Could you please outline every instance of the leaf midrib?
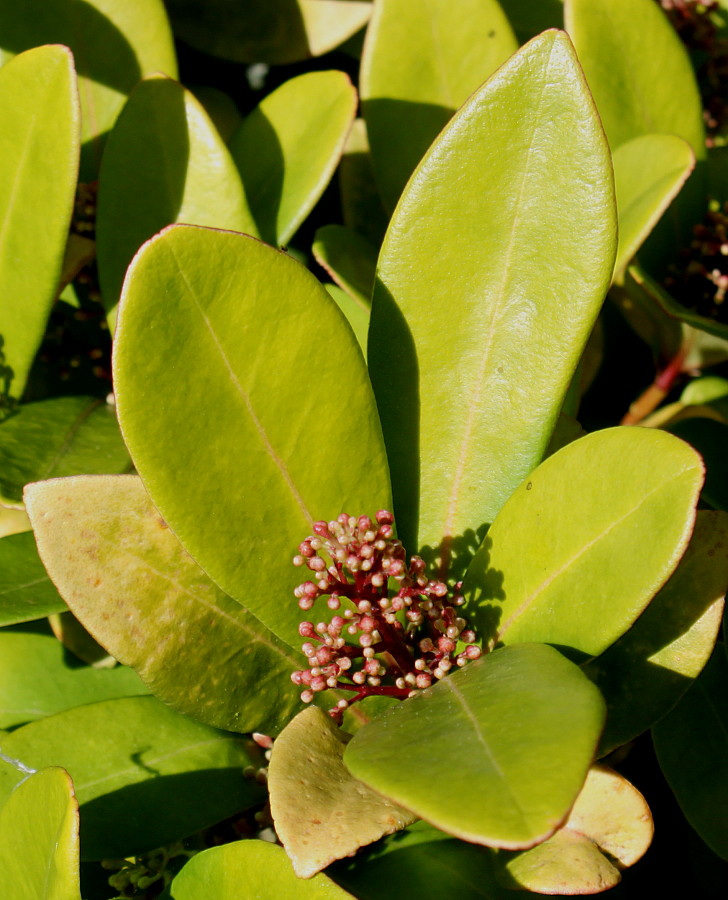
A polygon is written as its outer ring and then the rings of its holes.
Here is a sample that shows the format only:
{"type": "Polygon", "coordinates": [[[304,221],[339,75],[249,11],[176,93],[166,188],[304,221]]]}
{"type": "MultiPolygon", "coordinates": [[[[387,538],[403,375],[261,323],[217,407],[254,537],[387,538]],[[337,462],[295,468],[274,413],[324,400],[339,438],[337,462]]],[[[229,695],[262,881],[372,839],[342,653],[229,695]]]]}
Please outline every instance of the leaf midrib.
{"type": "Polygon", "coordinates": [[[494,645],[501,641],[505,633],[514,622],[530,609],[542,593],[546,590],[558,579],[567,573],[572,566],[576,564],[583,555],[604,539],[616,528],[637,512],[647,503],[654,494],[665,489],[674,482],[690,473],[691,469],[683,468],[671,478],[658,484],[646,494],[642,495],[638,503],[631,508],[619,518],[614,520],[605,528],[583,545],[570,557],[548,576],[528,595],[511,615],[503,624],[493,640],[494,645]]]}
{"type": "MultiPolygon", "coordinates": [[[[516,210],[503,266],[503,273],[500,286],[492,296],[489,320],[485,330],[487,337],[468,411],[455,474],[453,478],[443,531],[443,537],[451,537],[453,533],[463,479],[473,437],[476,419],[484,386],[484,376],[490,357],[496,332],[495,325],[500,313],[506,287],[509,281],[513,258],[513,252],[522,209],[523,197],[530,170],[535,135],[540,123],[540,109],[548,83],[545,77],[542,82],[540,95],[533,107],[533,127],[522,178],[516,202],[516,210]]],[[[552,42],[548,59],[543,67],[544,74],[550,68],[554,47],[552,42]]]]}

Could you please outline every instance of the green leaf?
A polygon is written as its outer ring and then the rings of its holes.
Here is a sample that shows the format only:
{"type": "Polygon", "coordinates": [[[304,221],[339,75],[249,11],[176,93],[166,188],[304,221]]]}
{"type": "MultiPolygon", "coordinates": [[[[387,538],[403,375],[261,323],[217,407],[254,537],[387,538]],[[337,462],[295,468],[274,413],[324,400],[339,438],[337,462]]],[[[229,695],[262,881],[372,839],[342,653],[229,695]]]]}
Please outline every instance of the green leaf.
{"type": "Polygon", "coordinates": [[[614,149],[641,135],[659,133],[677,135],[689,143],[698,159],[705,158],[706,153],[701,101],[693,69],[687,51],[665,14],[653,0],[565,0],[565,23],[575,45],[611,145],[614,149]]]}
{"type": "Polygon", "coordinates": [[[158,515],[137,477],[83,477],[40,483],[27,489],[28,505],[45,565],[77,618],[113,656],[136,670],[155,696],[195,719],[234,731],[277,732],[300,707],[299,691],[290,680],[291,671],[300,668],[302,656],[295,654],[255,618],[208,579],[158,515]]]}
{"type": "Polygon", "coordinates": [[[49,634],[18,631],[0,631],[0,728],[9,729],[88,703],[146,694],[147,689],[132,670],[122,666],[111,669],[98,669],[82,664],[80,660],[70,654],[56,638],[49,634]]]}
{"type": "Polygon", "coordinates": [[[353,123],[342,158],[339,171],[339,184],[343,219],[346,226],[358,232],[374,246],[379,248],[388,223],[388,218],[385,212],[376,185],[364,119],[358,118],[353,123]]]}
{"type": "Polygon", "coordinates": [[[3,877],[3,897],[7,900],[80,900],[79,869],[78,808],[71,779],[63,768],[51,767],[32,775],[19,785],[0,810],[0,871],[3,877]]]}
{"type": "Polygon", "coordinates": [[[452,838],[420,820],[409,828],[379,842],[350,861],[342,861],[329,868],[328,874],[360,900],[400,900],[404,897],[456,897],[460,900],[514,900],[511,892],[499,886],[492,871],[492,854],[486,848],[452,838]]]}
{"type": "Polygon", "coordinates": [[[343,511],[357,515],[391,507],[388,470],[379,423],[366,369],[353,335],[338,308],[315,278],[289,256],[246,236],[177,225],[146,244],[136,258],[127,280],[115,350],[115,384],[121,427],[136,466],[155,505],[191,555],[217,583],[285,641],[298,650],[300,610],[292,593],[301,576],[288,562],[317,519],[332,519],[343,511]],[[205,372],[205,378],[194,378],[180,391],[179,372],[205,372]],[[157,303],[162,291],[168,302],[157,303]]]}
{"type": "Polygon", "coordinates": [[[329,225],[317,230],[312,249],[316,261],[324,268],[336,283],[352,297],[366,314],[368,319],[375,276],[377,251],[366,239],[352,229],[339,225],[329,225]]]}
{"type": "Polygon", "coordinates": [[[243,840],[208,849],[194,856],[174,879],[169,890],[170,900],[201,900],[208,897],[217,900],[279,900],[291,898],[298,900],[351,900],[352,896],[334,883],[324,873],[302,881],[295,874],[283,849],[263,840],[243,840]]]}
{"type": "Polygon", "coordinates": [[[600,125],[567,37],[550,31],[522,49],[464,106],[430,150],[413,177],[395,213],[380,255],[369,339],[369,362],[392,469],[398,530],[406,547],[429,545],[440,553],[446,571],[451,542],[491,521],[517,485],[542,457],[578,361],[611,278],[616,240],[611,163],[600,125]]]}
{"type": "Polygon", "coordinates": [[[48,478],[80,474],[120,473],[129,469],[130,460],[120,433],[113,407],[95,397],[76,396],[55,398],[23,405],[8,419],[0,425],[0,502],[21,506],[24,486],[31,482],[48,478]]]}
{"type": "Polygon", "coordinates": [[[691,541],[675,572],[630,629],[604,653],[584,665],[583,671],[599,688],[607,702],[607,723],[600,742],[599,754],[604,755],[633,739],[656,723],[680,698],[699,674],[710,655],[721,625],[728,572],[728,515],[705,510],[698,513],[691,541]]]}
{"type": "Polygon", "coordinates": [[[415,816],[368,788],[350,775],[343,762],[344,750],[351,737],[339,728],[328,714],[314,706],[301,712],[283,731],[275,741],[269,765],[268,782],[271,810],[277,834],[291,860],[295,873],[302,878],[308,878],[335,860],[354,854],[359,848],[412,824],[415,816]]]}
{"type": "MultiPolygon", "coordinates": [[[[201,725],[177,714],[151,697],[131,697],[80,706],[22,727],[3,738],[2,752],[32,768],[61,764],[73,777],[81,812],[81,854],[84,859],[115,858],[136,855],[186,837],[260,801],[264,795],[259,784],[242,776],[243,767],[260,764],[259,752],[253,742],[201,725]]],[[[5,765],[0,773],[0,799],[5,799],[22,777],[22,772],[5,765]]]]}
{"type": "Polygon", "coordinates": [[[365,26],[371,14],[371,4],[354,0],[247,0],[243,6],[223,0],[166,0],[175,32],[184,42],[197,49],[235,62],[287,64],[325,53],[335,48],[365,26]]]}
{"type": "Polygon", "coordinates": [[[102,163],[96,230],[99,277],[105,308],[112,314],[118,301],[126,268],[141,245],[164,227],[175,222],[212,226],[255,233],[254,219],[248,209],[239,176],[229,152],[201,104],[176,81],[157,75],[142,82],[131,94],[108,140],[102,163]]]}
{"type": "Polygon", "coordinates": [[[599,693],[575,666],[549,646],[526,644],[495,651],[449,676],[425,691],[389,710],[356,734],[346,749],[343,761],[356,778],[455,837],[489,846],[512,849],[528,847],[548,837],[561,825],[583,784],[603,722],[605,708],[599,693]],[[447,772],[447,791],[441,789],[440,773],[447,772]]]}
{"type": "Polygon", "coordinates": [[[426,3],[412,3],[407,0],[379,0],[375,7],[362,58],[361,85],[363,113],[366,121],[374,168],[385,208],[393,209],[408,179],[427,149],[458,107],[517,49],[517,43],[508,21],[496,0],[459,0],[457,16],[448,0],[430,0],[426,3]]]}
{"type": "Polygon", "coordinates": [[[694,168],[695,157],[689,145],[682,139],[670,134],[651,134],[631,139],[617,148],[613,156],[619,225],[619,239],[615,272],[615,278],[621,279],[628,264],[676,195],[694,168]]]}
{"type": "Polygon", "coordinates": [[[601,653],[630,627],[678,564],[691,535],[704,469],[699,455],[685,443],[657,430],[620,427],[592,433],[561,449],[532,472],[504,506],[467,573],[463,589],[468,599],[467,615],[485,642],[512,644],[525,641],[544,641],[592,656],[601,653]]]}
{"type": "MultiPolygon", "coordinates": [[[[3,138],[0,142],[0,295],[3,299],[0,309],[0,393],[20,397],[59,288],[78,169],[79,141],[79,111],[76,79],[72,57],[66,47],[46,46],[31,50],[10,61],[0,71],[0,114],[3,124],[3,138]]],[[[0,33],[6,13],[0,13],[0,33]]]]}
{"type": "Polygon", "coordinates": [[[248,204],[259,236],[273,245],[286,245],[317,202],[329,182],[340,159],[357,107],[357,93],[346,74],[338,71],[310,72],[288,81],[268,96],[242,123],[230,140],[230,149],[242,179],[248,204]]]}
{"type": "Polygon", "coordinates": [[[0,626],[16,624],[40,619],[66,609],[66,605],[51,582],[39,557],[34,537],[30,531],[7,536],[0,539],[0,626]]]}
{"type": "Polygon", "coordinates": [[[680,702],[653,730],[654,744],[660,766],[687,820],[709,847],[724,860],[728,860],[728,662],[723,645],[718,645],[706,667],[680,702]]]}
{"type": "Polygon", "coordinates": [[[652,816],[643,796],[621,775],[603,766],[595,766],[590,771],[565,825],[546,841],[531,849],[515,854],[507,853],[499,854],[497,875],[512,890],[531,891],[541,894],[587,894],[598,893],[617,884],[621,879],[620,870],[636,863],[649,848],[654,833],[652,816]]]}
{"type": "MultiPolygon", "coordinates": [[[[81,159],[81,182],[96,180],[104,141],[128,95],[140,79],[153,72],[161,71],[172,77],[176,76],[176,62],[172,39],[163,3],[159,0],[84,0],[80,2],[65,0],[23,0],[22,4],[5,4],[0,12],[0,58],[3,62],[13,54],[46,43],[64,44],[72,50],[79,77],[79,91],[82,111],[81,132],[83,144],[81,159]]],[[[34,105],[27,103],[28,113],[34,105]]],[[[61,121],[61,109],[56,110],[61,121]]]]}
{"type": "Polygon", "coordinates": [[[346,318],[353,331],[362,352],[362,357],[366,358],[369,322],[370,320],[369,307],[363,305],[344,290],[333,284],[325,284],[326,289],[346,318]]]}

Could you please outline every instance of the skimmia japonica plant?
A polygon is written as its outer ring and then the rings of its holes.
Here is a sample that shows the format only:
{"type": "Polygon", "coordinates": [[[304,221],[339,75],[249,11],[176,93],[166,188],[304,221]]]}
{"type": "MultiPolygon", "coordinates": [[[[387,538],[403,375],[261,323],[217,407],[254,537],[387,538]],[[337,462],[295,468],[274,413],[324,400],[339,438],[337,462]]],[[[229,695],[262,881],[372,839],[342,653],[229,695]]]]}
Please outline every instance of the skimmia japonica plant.
{"type": "Polygon", "coordinates": [[[728,568],[726,244],[727,161],[720,81],[728,26],[725,3],[653,0],[461,0],[456,14],[446,0],[252,0],[248,3],[32,0],[0,12],[0,354],[0,882],[11,900],[322,898],[482,897],[652,891],[664,872],[691,895],[724,896],[728,835],[724,817],[728,674],[721,629],[728,568]],[[651,843],[653,799],[663,843],[651,843]]]}

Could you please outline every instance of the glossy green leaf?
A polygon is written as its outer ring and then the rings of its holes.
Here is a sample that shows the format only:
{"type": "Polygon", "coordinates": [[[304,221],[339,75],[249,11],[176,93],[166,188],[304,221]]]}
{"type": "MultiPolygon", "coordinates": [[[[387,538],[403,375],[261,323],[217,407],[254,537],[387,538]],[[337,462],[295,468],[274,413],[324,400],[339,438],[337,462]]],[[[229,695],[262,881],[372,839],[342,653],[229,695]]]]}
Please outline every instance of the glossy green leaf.
{"type": "Polygon", "coordinates": [[[132,670],[122,666],[111,669],[98,669],[82,664],[80,660],[70,654],[52,634],[17,631],[0,631],[0,728],[13,728],[63,711],[87,703],[146,694],[147,689],[132,670]]]}
{"type": "Polygon", "coordinates": [[[611,145],[614,149],[640,135],[659,133],[677,135],[689,143],[698,159],[705,158],[705,137],[702,114],[702,105],[693,69],[686,49],[664,13],[653,0],[565,0],[565,24],[577,50],[611,145]]]}
{"type": "Polygon", "coordinates": [[[375,180],[365,123],[363,119],[357,118],[354,122],[346,143],[339,170],[339,185],[344,224],[359,233],[374,246],[379,247],[387,226],[388,218],[384,210],[375,180]]]}
{"type": "Polygon", "coordinates": [[[35,539],[31,532],[22,532],[4,537],[0,540],[0,626],[22,623],[39,619],[66,609],[66,605],[50,580],[38,555],[35,539]]]}
{"type": "Polygon", "coordinates": [[[0,502],[21,506],[23,489],[26,484],[42,479],[80,474],[120,473],[129,470],[130,461],[118,427],[114,409],[102,400],[92,397],[76,396],[49,399],[20,406],[14,415],[0,425],[0,502]]]}
{"type": "Polygon", "coordinates": [[[460,900],[514,900],[512,893],[498,884],[492,871],[492,854],[486,848],[455,839],[420,820],[409,828],[379,842],[353,859],[334,864],[327,873],[360,900],[401,900],[405,897],[456,897],[460,900]]]}
{"type": "MultiPolygon", "coordinates": [[[[259,750],[251,741],[221,732],[180,716],[152,697],[131,697],[80,706],[24,726],[3,738],[2,752],[31,768],[62,764],[72,776],[81,810],[81,854],[84,859],[116,858],[144,852],[182,838],[211,825],[262,800],[263,792],[258,783],[243,776],[242,769],[250,764],[260,765],[259,750]]],[[[24,775],[7,765],[0,772],[0,800],[4,800],[24,775]]]]}
{"type": "Polygon", "coordinates": [[[724,860],[728,860],[728,662],[723,645],[719,645],[704,670],[680,702],[653,730],[655,748],[660,766],[687,820],[709,847],[724,860]]]}
{"type": "Polygon", "coordinates": [[[335,48],[365,26],[371,14],[371,4],[357,0],[247,0],[243,6],[229,0],[166,0],[175,33],[191,46],[235,62],[285,64],[323,54],[335,48]]]}
{"type": "MultiPolygon", "coordinates": [[[[40,344],[60,281],[78,170],[79,140],[79,114],[76,78],[72,57],[67,48],[58,45],[35,48],[8,62],[0,71],[0,114],[3,124],[0,146],[0,295],[3,299],[0,309],[0,393],[19,398],[22,394],[31,365],[40,344]]],[[[0,33],[5,14],[0,13],[0,33]]]]}
{"type": "Polygon", "coordinates": [[[368,241],[355,231],[340,225],[329,225],[319,229],[316,233],[312,249],[315,258],[337,284],[353,298],[366,314],[368,319],[375,276],[377,251],[368,241]]]}
{"type": "Polygon", "coordinates": [[[542,641],[570,648],[593,657],[602,652],[630,627],[678,564],[692,532],[704,470],[700,456],[684,442],[658,430],[618,427],[589,434],[550,457],[528,476],[501,511],[467,573],[464,589],[468,601],[467,615],[485,642],[513,644],[524,641],[542,641]]]}
{"type": "Polygon", "coordinates": [[[164,227],[176,221],[256,233],[253,217],[249,211],[238,174],[230,154],[204,109],[194,96],[177,82],[161,76],[154,76],[144,81],[133,91],[108,140],[101,167],[99,200],[96,226],[98,270],[105,307],[109,313],[116,308],[127,266],[141,245],[164,227]]]}
{"type": "Polygon", "coordinates": [[[211,583],[156,512],[137,476],[121,477],[83,477],[40,483],[27,488],[28,505],[45,565],[77,618],[113,656],[136,670],[154,695],[178,710],[208,724],[236,731],[277,732],[299,708],[299,691],[289,679],[303,658],[273,636],[258,620],[211,583]]]}
{"type": "Polygon", "coordinates": [[[172,77],[176,76],[176,62],[172,39],[162,0],[84,0],[80,2],[65,0],[24,0],[21,4],[4,5],[0,13],[0,59],[5,60],[15,53],[46,43],[64,44],[72,50],[79,77],[79,90],[82,114],[81,131],[83,143],[80,180],[87,182],[97,177],[105,135],[111,128],[128,95],[140,79],[156,71],[161,71],[172,77]]]}
{"type": "Polygon", "coordinates": [[[356,300],[348,293],[336,285],[332,284],[325,284],[326,289],[348,321],[360,347],[363,358],[366,358],[368,333],[370,317],[370,309],[356,300]]]}
{"type": "Polygon", "coordinates": [[[525,644],[495,651],[391,709],[356,734],[345,750],[344,762],[355,777],[445,831],[464,840],[509,849],[529,847],[551,835],[562,823],[583,784],[603,722],[604,705],[599,693],[576,667],[550,646],[525,644]],[[447,771],[447,792],[441,789],[439,774],[447,771]]]}
{"type": "Polygon", "coordinates": [[[651,813],[643,796],[621,775],[603,766],[595,766],[591,770],[564,826],[546,841],[533,848],[516,854],[504,853],[498,856],[498,874],[503,883],[513,890],[550,894],[566,895],[598,893],[617,884],[621,879],[620,870],[636,863],[649,848],[654,830],[651,813]]]}
{"type": "Polygon", "coordinates": [[[698,513],[691,541],[676,570],[628,632],[602,654],[585,665],[583,669],[599,688],[607,703],[607,723],[601,739],[599,754],[603,755],[633,739],[653,725],[677,702],[701,671],[711,653],[721,624],[728,573],[728,518],[725,514],[705,510],[698,513]]]}
{"type": "Polygon", "coordinates": [[[288,81],[268,96],[242,123],[230,140],[230,149],[243,181],[246,199],[258,234],[267,243],[285,246],[319,199],[330,180],[339,161],[357,106],[357,94],[347,75],[339,71],[310,72],[288,81]]]}
{"type": "Polygon", "coordinates": [[[571,379],[609,283],[614,262],[615,220],[611,164],[601,128],[566,35],[549,32],[524,47],[466,104],[435,143],[411,180],[392,220],[380,257],[369,338],[369,363],[392,467],[398,530],[406,547],[428,545],[439,551],[446,570],[450,547],[464,532],[490,522],[518,484],[542,457],[571,379]]]}
{"type": "Polygon", "coordinates": [[[227,144],[242,122],[243,118],[237,105],[231,96],[218,88],[195,85],[190,88],[205,110],[223,140],[227,144]]]}
{"type": "Polygon", "coordinates": [[[71,779],[66,771],[57,767],[50,767],[32,775],[19,785],[0,810],[0,870],[2,877],[4,900],[80,900],[79,869],[78,808],[71,779]]]}
{"type": "Polygon", "coordinates": [[[351,900],[352,896],[334,883],[324,873],[307,880],[297,878],[283,849],[270,843],[259,840],[243,840],[205,850],[192,858],[175,878],[169,889],[170,900],[256,900],[279,900],[291,898],[298,900],[351,900]]]}
{"type": "Polygon", "coordinates": [[[327,713],[314,706],[301,712],[283,731],[275,741],[269,765],[268,784],[271,810],[277,835],[287,852],[297,876],[306,879],[336,860],[354,854],[359,848],[412,824],[414,816],[352,777],[343,762],[344,750],[351,736],[342,731],[327,713]]]}
{"type": "Polygon", "coordinates": [[[698,405],[707,404],[717,400],[728,402],[728,379],[713,375],[707,375],[692,380],[683,390],[680,397],[680,402],[686,405],[698,405]]]}
{"type": "Polygon", "coordinates": [[[391,507],[388,471],[380,428],[366,369],[352,332],[334,302],[313,276],[289,256],[246,236],[177,225],[148,243],[136,258],[126,283],[115,350],[115,387],[122,430],[136,466],[155,505],[191,555],[219,585],[298,651],[300,611],[292,592],[302,573],[288,562],[317,519],[331,519],[343,511],[358,515],[391,507]],[[205,372],[179,389],[179,372],[205,372]],[[168,302],[157,303],[163,291],[168,302]]]}
{"type": "Polygon", "coordinates": [[[619,225],[619,239],[615,271],[615,277],[621,279],[625,268],[676,195],[693,169],[695,158],[690,146],[682,139],[670,134],[652,134],[637,137],[617,147],[613,157],[619,225]]]}
{"type": "Polygon", "coordinates": [[[506,17],[496,0],[459,0],[457,16],[448,0],[429,0],[425,3],[412,3],[408,0],[378,0],[368,29],[361,70],[361,94],[374,168],[385,207],[393,209],[407,181],[427,149],[458,107],[517,49],[517,42],[506,17]]]}

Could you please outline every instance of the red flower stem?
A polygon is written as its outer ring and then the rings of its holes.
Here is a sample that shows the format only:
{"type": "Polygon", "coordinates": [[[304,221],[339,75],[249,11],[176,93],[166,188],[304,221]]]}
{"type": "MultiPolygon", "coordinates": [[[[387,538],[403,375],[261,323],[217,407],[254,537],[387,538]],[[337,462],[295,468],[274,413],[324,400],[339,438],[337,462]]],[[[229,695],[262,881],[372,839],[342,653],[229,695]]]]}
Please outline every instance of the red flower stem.
{"type": "Polygon", "coordinates": [[[368,696],[385,696],[392,697],[396,699],[404,699],[408,698],[411,688],[398,688],[394,686],[372,686],[366,685],[362,686],[341,682],[337,682],[336,687],[338,689],[358,692],[356,697],[352,698],[349,702],[350,705],[368,696]]]}

